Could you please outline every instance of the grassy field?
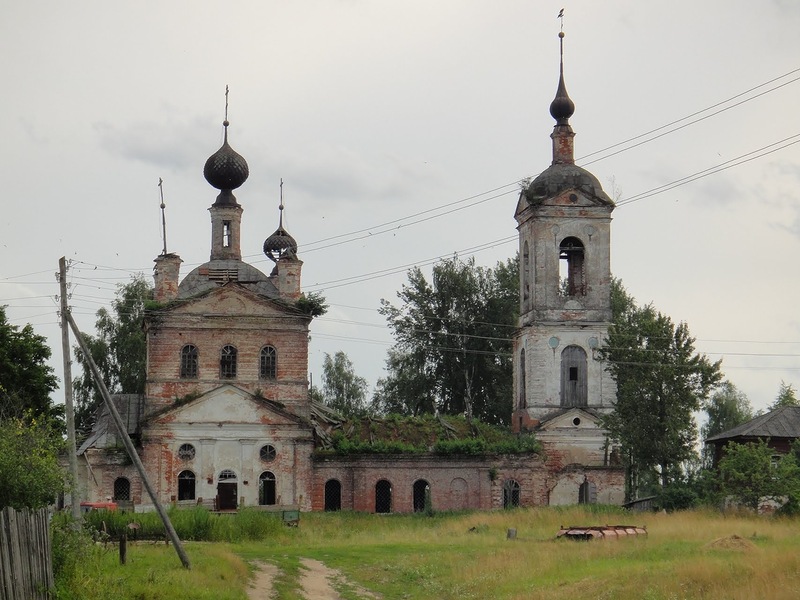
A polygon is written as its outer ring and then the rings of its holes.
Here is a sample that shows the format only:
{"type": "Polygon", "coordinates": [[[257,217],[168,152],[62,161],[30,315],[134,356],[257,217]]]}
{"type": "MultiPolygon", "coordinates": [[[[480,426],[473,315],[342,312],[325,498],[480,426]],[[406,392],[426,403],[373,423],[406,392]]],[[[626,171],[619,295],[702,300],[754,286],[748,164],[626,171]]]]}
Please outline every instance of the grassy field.
{"type": "MultiPolygon", "coordinates": [[[[232,544],[186,543],[194,568],[185,572],[171,547],[144,542],[129,548],[128,566],[117,566],[115,549],[98,552],[80,568],[81,594],[61,598],[163,600],[183,598],[246,599],[247,561],[261,560],[279,565],[281,572],[276,582],[278,600],[301,598],[297,581],[301,558],[314,558],[344,573],[350,580],[388,599],[573,599],[577,597],[617,599],[758,598],[800,598],[800,521],[699,511],[664,515],[629,515],[613,510],[599,510],[545,508],[426,517],[415,515],[374,515],[349,513],[303,514],[299,528],[281,528],[264,540],[232,544]],[[575,543],[553,538],[561,525],[619,524],[647,525],[648,537],[575,543]],[[517,529],[516,540],[506,540],[507,528],[517,529]]],[[[345,589],[342,597],[356,598],[345,589]]]]}

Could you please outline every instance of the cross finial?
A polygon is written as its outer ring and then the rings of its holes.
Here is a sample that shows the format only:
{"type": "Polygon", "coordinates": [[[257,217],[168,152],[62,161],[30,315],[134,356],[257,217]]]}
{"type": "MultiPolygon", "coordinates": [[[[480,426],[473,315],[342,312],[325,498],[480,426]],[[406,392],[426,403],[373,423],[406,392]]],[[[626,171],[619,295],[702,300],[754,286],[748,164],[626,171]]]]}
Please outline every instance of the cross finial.
{"type": "Polygon", "coordinates": [[[280,182],[280,200],[279,209],[280,213],[279,218],[279,226],[282,227],[282,219],[284,207],[283,198],[283,181],[281,177],[280,182]]]}
{"type": "Polygon", "coordinates": [[[160,193],[160,205],[162,220],[163,249],[163,255],[167,255],[166,225],[165,222],[165,205],[163,191],[163,182],[162,178],[159,178],[158,186],[160,193]]]}
{"type": "Polygon", "coordinates": [[[563,26],[564,12],[564,8],[562,8],[559,12],[557,18],[560,19],[561,31],[562,33],[563,31],[563,26]]]}

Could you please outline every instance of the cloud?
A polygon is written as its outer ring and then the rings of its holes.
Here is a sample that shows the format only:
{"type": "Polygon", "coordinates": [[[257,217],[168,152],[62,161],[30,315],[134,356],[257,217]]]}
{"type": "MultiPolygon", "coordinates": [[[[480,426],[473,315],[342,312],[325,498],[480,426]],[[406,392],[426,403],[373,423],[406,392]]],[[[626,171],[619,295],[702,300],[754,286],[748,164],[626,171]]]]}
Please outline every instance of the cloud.
{"type": "Polygon", "coordinates": [[[137,161],[162,169],[166,167],[175,171],[196,170],[216,148],[208,140],[208,131],[217,131],[213,124],[213,119],[197,117],[192,118],[168,117],[167,122],[148,121],[140,120],[121,126],[106,122],[97,122],[92,125],[103,149],[111,154],[125,159],[137,161]]]}

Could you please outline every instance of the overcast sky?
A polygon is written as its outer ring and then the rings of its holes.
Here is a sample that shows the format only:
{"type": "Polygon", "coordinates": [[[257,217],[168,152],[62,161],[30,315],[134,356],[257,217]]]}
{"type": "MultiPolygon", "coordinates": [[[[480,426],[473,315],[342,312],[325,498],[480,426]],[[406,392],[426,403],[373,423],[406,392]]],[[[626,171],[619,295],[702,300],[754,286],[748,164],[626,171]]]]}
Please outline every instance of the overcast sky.
{"type": "Polygon", "coordinates": [[[474,0],[178,2],[30,1],[5,4],[1,23],[0,172],[5,211],[0,249],[0,300],[15,325],[30,323],[50,341],[57,373],[62,374],[54,273],[63,254],[71,261],[71,306],[82,330],[93,332],[94,314],[134,272],[152,275],[152,261],[162,250],[157,179],[164,178],[169,251],[182,255],[183,274],[209,258],[211,205],[217,193],[202,177],[203,162],[221,145],[226,83],[230,87],[229,142],[249,162],[251,177],[235,194],[243,208],[242,250],[246,260],[270,272],[260,245],[277,228],[280,178],[284,180],[287,230],[299,241],[305,290],[323,292],[331,306],[328,314],[312,323],[310,367],[318,384],[324,354],[344,350],[372,387],[381,374],[391,337],[377,309],[381,298],[394,300],[412,264],[428,270],[435,259],[457,253],[487,267],[516,253],[515,209],[519,180],[536,175],[550,165],[552,120],[547,110],[557,88],[559,9],[564,7],[566,83],[573,102],[576,156],[619,201],[612,228],[612,270],[641,304],[650,302],[677,321],[687,321],[701,351],[723,362],[724,373],[762,410],[775,398],[781,380],[800,386],[800,83],[800,2],[792,0],[571,1],[474,0]],[[648,197],[648,192],[702,172],[709,175],[648,197]]]}

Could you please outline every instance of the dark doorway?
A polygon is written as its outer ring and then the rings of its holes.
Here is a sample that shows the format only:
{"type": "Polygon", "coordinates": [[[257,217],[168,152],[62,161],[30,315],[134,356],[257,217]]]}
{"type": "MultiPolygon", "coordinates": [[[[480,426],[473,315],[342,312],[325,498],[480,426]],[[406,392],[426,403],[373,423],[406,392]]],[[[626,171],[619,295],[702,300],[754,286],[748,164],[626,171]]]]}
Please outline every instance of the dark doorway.
{"type": "Polygon", "coordinates": [[[196,480],[195,475],[191,470],[186,470],[179,473],[178,478],[178,501],[195,500],[195,488],[196,480]]]}
{"type": "Polygon", "coordinates": [[[428,482],[424,480],[417,480],[413,485],[413,512],[422,512],[424,511],[429,500],[430,492],[430,487],[428,482]]]}
{"type": "Polygon", "coordinates": [[[123,502],[131,500],[130,489],[130,481],[124,477],[119,477],[114,482],[114,487],[113,500],[116,502],[123,502]]]}
{"type": "Polygon", "coordinates": [[[235,472],[227,469],[221,472],[218,479],[217,492],[217,510],[236,510],[238,507],[238,486],[235,472]]]}
{"type": "Polygon", "coordinates": [[[386,480],[379,480],[375,487],[375,513],[390,513],[392,510],[392,487],[390,482],[386,480]]]}
{"type": "Polygon", "coordinates": [[[276,477],[272,472],[266,471],[261,474],[259,478],[259,505],[276,505],[276,477]]]}
{"type": "Polygon", "coordinates": [[[521,506],[520,505],[520,485],[516,480],[510,479],[505,482],[503,488],[503,507],[507,509],[521,506]]]}
{"type": "Polygon", "coordinates": [[[332,479],[325,482],[324,499],[324,511],[337,511],[341,510],[341,484],[338,480],[332,479]]]}

